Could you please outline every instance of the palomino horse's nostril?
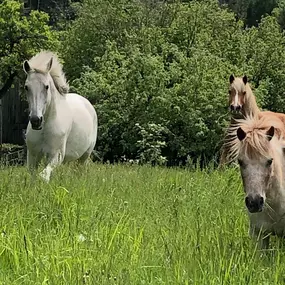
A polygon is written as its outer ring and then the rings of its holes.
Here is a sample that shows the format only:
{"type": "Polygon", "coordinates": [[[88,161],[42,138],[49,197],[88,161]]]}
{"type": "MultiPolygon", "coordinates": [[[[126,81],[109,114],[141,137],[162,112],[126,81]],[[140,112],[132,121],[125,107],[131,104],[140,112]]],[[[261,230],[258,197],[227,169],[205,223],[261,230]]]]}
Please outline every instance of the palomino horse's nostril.
{"type": "Polygon", "coordinates": [[[245,199],[245,203],[248,208],[250,204],[250,203],[248,195],[245,199]]]}
{"type": "Polygon", "coordinates": [[[245,202],[247,209],[248,207],[249,212],[254,213],[262,211],[262,210],[264,203],[264,198],[259,195],[255,196],[250,196],[252,195],[245,197],[245,202]]]}

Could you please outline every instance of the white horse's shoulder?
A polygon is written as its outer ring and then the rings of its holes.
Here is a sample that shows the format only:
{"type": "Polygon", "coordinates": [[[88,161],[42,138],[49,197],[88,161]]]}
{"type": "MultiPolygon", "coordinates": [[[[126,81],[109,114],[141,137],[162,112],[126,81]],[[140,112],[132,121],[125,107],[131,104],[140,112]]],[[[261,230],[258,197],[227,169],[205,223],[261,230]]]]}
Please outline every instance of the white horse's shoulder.
{"type": "Polygon", "coordinates": [[[66,99],[71,109],[77,109],[75,110],[82,109],[86,109],[86,107],[89,111],[89,112],[97,114],[94,107],[88,99],[76,93],[69,93],[66,95],[66,99]]]}

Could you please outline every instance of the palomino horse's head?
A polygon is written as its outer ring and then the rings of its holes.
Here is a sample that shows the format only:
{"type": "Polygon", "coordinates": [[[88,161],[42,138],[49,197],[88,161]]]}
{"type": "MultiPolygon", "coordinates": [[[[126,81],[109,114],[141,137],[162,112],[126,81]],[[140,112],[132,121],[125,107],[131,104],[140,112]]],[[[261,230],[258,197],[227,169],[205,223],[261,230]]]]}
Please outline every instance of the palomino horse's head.
{"type": "Polygon", "coordinates": [[[236,77],[235,79],[234,75],[230,75],[229,82],[230,80],[229,97],[229,102],[230,110],[233,112],[238,112],[242,111],[242,109],[245,103],[246,97],[246,92],[247,76],[245,75],[242,77],[236,77]]]}
{"type": "Polygon", "coordinates": [[[31,125],[34,130],[39,130],[42,128],[43,118],[46,111],[48,105],[51,100],[51,85],[52,79],[49,73],[52,66],[53,58],[52,58],[45,64],[45,70],[41,70],[35,69],[31,67],[28,61],[24,61],[23,68],[27,76],[25,84],[25,88],[27,92],[27,98],[30,110],[29,118],[31,125]]]}
{"type": "Polygon", "coordinates": [[[267,199],[274,197],[274,189],[280,185],[282,178],[283,150],[284,146],[283,136],[284,132],[284,125],[278,118],[270,118],[269,116],[258,120],[250,118],[246,118],[245,120],[238,120],[238,125],[232,128],[230,131],[234,138],[230,143],[230,151],[233,159],[237,158],[240,166],[240,170],[243,183],[243,187],[246,194],[245,201],[246,206],[249,212],[253,213],[262,211],[267,199]]]}

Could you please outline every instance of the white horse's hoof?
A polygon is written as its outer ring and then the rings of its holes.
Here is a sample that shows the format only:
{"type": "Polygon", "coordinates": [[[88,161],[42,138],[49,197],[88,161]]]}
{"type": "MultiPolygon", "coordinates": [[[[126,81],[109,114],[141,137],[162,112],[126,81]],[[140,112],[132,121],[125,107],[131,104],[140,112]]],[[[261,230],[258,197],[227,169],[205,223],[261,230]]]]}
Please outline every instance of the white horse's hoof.
{"type": "Polygon", "coordinates": [[[42,179],[47,183],[50,181],[50,175],[44,171],[43,171],[39,174],[42,179]]]}

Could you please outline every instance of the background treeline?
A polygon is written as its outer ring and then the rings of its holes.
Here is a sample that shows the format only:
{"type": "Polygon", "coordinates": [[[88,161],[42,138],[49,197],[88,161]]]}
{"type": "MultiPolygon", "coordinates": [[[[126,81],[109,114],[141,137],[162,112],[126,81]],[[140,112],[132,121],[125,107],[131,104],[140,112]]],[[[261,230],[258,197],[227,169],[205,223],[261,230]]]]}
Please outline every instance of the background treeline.
{"type": "MultiPolygon", "coordinates": [[[[70,82],[72,91],[76,91],[90,99],[96,108],[99,119],[99,136],[96,148],[98,156],[104,161],[116,161],[126,159],[137,159],[141,162],[175,165],[198,159],[205,161],[218,158],[219,151],[224,132],[230,118],[227,107],[228,91],[228,78],[231,73],[238,75],[247,74],[255,91],[260,107],[276,111],[285,112],[285,69],[284,6],[282,1],[241,0],[231,1],[173,1],[137,0],[84,0],[80,1],[58,1],[57,7],[47,5],[41,9],[53,16],[46,19],[42,12],[42,22],[37,24],[37,31],[45,27],[43,34],[48,36],[40,42],[33,41],[25,46],[25,56],[41,48],[51,48],[58,51],[64,62],[64,67],[70,82]]],[[[1,24],[1,9],[6,5],[16,5],[17,1],[3,1],[0,5],[0,31],[4,34],[1,24]]],[[[18,71],[23,54],[13,62],[13,70],[18,71]]],[[[0,67],[7,73],[0,80],[4,86],[9,72],[0,63],[0,67]]],[[[19,50],[14,50],[7,55],[16,54],[19,50]]],[[[23,16],[29,20],[33,16],[23,16]]]]}

